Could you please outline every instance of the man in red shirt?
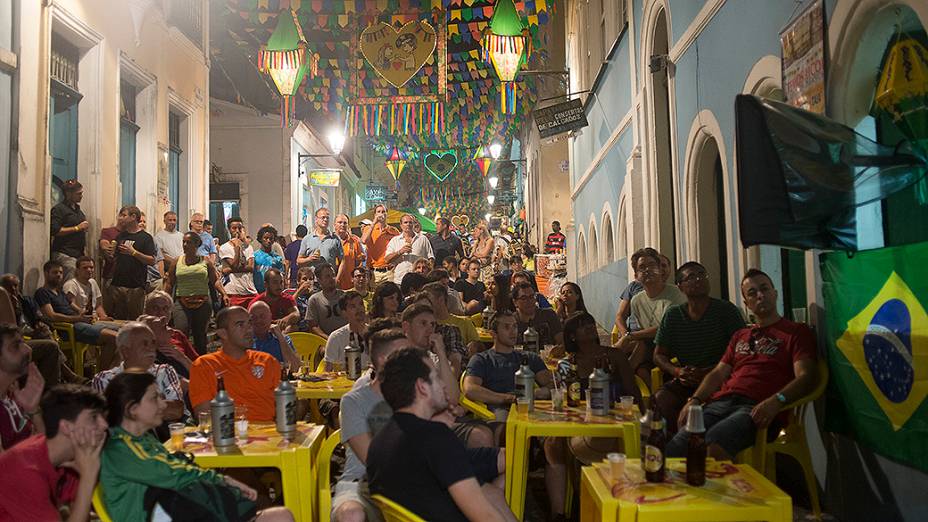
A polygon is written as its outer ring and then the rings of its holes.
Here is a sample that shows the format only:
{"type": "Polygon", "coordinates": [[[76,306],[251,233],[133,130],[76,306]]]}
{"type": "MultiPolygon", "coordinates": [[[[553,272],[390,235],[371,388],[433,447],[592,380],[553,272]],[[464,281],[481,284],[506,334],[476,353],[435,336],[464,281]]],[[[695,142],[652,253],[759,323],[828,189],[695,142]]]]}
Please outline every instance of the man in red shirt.
{"type": "Polygon", "coordinates": [[[298,322],[300,318],[299,312],[296,306],[296,302],[292,296],[282,294],[285,288],[283,276],[279,270],[272,268],[265,273],[265,292],[260,293],[252,300],[248,304],[246,308],[250,308],[251,304],[257,301],[264,301],[270,307],[272,314],[272,320],[284,330],[289,326],[298,322]]]}
{"type": "Polygon", "coordinates": [[[7,450],[36,433],[44,432],[44,426],[41,421],[41,417],[37,415],[39,402],[45,383],[35,364],[31,362],[31,348],[24,341],[17,327],[11,324],[0,324],[0,451],[7,450]],[[20,386],[19,379],[28,375],[24,384],[20,386]]]}
{"type": "Polygon", "coordinates": [[[41,401],[41,409],[47,434],[32,436],[0,455],[0,520],[22,520],[37,521],[60,520],[59,507],[64,504],[70,504],[69,522],[86,521],[90,511],[92,495],[100,467],[100,452],[106,437],[107,424],[104,415],[105,403],[102,397],[88,388],[74,385],[60,385],[52,388],[41,401]]]}
{"type": "Polygon", "coordinates": [[[777,293],[769,276],[760,270],[750,269],[742,279],[741,288],[745,303],[755,316],[758,324],[737,331],[733,336],[720,362],[701,382],[680,413],[679,422],[680,430],[666,446],[667,457],[686,457],[688,434],[684,427],[690,405],[704,405],[704,418],[709,457],[719,460],[730,460],[741,451],[753,445],[757,428],[767,428],[774,421],[785,405],[799,399],[814,388],[816,375],[816,346],[813,334],[806,325],[793,322],[781,317],[777,310],[777,293]]]}

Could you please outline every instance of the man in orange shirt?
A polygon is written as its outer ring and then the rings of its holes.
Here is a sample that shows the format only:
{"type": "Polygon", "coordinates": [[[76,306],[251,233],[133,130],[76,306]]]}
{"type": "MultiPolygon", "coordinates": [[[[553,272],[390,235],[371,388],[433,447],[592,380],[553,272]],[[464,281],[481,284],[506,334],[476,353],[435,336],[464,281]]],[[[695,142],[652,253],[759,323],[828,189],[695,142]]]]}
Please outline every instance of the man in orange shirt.
{"type": "Polygon", "coordinates": [[[355,269],[363,264],[365,254],[360,238],[351,233],[349,226],[349,218],[347,214],[338,214],[335,220],[335,233],[341,241],[343,249],[343,256],[337,272],[337,283],[339,288],[343,290],[349,290],[353,288],[354,284],[352,276],[355,269]]]}
{"type": "Polygon", "coordinates": [[[394,236],[398,236],[400,232],[394,227],[387,224],[387,208],[382,204],[378,204],[374,210],[374,223],[364,228],[360,240],[367,247],[368,265],[373,271],[375,285],[383,281],[394,281],[393,268],[385,259],[387,245],[394,236]]]}
{"type": "Polygon", "coordinates": [[[193,364],[190,371],[189,396],[195,416],[202,412],[209,411],[211,399],[215,396],[217,387],[217,375],[223,375],[226,390],[235,403],[246,405],[248,420],[256,422],[273,422],[275,417],[274,390],[280,381],[281,365],[271,354],[252,350],[254,334],[249,313],[243,307],[233,306],[222,309],[216,316],[217,333],[222,343],[221,349],[216,352],[200,356],[193,364]]]}

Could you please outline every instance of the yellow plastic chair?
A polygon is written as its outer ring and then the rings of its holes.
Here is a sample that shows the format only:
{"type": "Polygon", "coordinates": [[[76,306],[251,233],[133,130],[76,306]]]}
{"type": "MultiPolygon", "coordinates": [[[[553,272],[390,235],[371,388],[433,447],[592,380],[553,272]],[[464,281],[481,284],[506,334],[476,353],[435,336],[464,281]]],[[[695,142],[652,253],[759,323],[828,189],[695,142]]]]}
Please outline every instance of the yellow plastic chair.
{"type": "Polygon", "coordinates": [[[469,318],[476,328],[481,328],[483,324],[483,317],[482,313],[477,313],[470,316],[469,317],[469,318]]]}
{"type": "Polygon", "coordinates": [[[302,332],[297,332],[288,334],[304,366],[309,366],[311,369],[316,367],[320,358],[320,354],[321,348],[325,346],[326,340],[317,334],[302,332]]]}
{"type": "Polygon", "coordinates": [[[641,407],[642,413],[649,408],[651,394],[645,381],[639,376],[635,374],[636,383],[637,387],[642,398],[642,403],[641,407]]]}
{"type": "Polygon", "coordinates": [[[611,342],[613,346],[618,342],[619,338],[619,331],[616,325],[614,325],[612,330],[611,333],[611,342]]]}
{"type": "Polygon", "coordinates": [[[821,508],[818,493],[818,484],[814,472],[804,422],[806,408],[823,394],[829,380],[829,370],[827,361],[819,360],[817,364],[817,384],[809,394],[791,403],[784,406],[783,410],[788,412],[787,424],[772,442],[767,443],[768,435],[767,429],[757,431],[755,445],[738,454],[736,462],[749,464],[764,475],[772,482],[776,483],[776,471],[775,458],[778,453],[792,456],[802,468],[814,516],[821,518],[821,508]]]}
{"type": "Polygon", "coordinates": [[[378,507],[383,515],[386,522],[426,522],[422,518],[413,513],[399,504],[382,495],[376,494],[372,496],[374,502],[378,507]]]}
{"type": "Polygon", "coordinates": [[[479,420],[490,421],[495,420],[495,416],[485,403],[484,403],[470,399],[465,396],[463,391],[466,372],[462,372],[459,384],[461,392],[459,400],[460,405],[475,415],[479,420]]]}
{"type": "Polygon", "coordinates": [[[98,483],[93,490],[92,503],[94,510],[101,522],[113,522],[107,511],[104,503],[102,489],[101,485],[98,483]]]}
{"type": "Polygon", "coordinates": [[[317,466],[317,475],[316,479],[317,495],[317,505],[318,521],[328,520],[332,509],[332,498],[330,486],[331,478],[331,459],[335,448],[341,443],[340,436],[340,430],[337,430],[326,438],[322,445],[316,458],[317,466]]]}
{"type": "MultiPolygon", "coordinates": [[[[85,353],[93,347],[94,345],[76,341],[73,323],[61,322],[53,322],[52,329],[58,337],[60,346],[70,351],[72,359],[72,368],[75,373],[79,375],[83,374],[83,365],[85,353]]],[[[96,374],[96,367],[94,371],[96,374]]]]}

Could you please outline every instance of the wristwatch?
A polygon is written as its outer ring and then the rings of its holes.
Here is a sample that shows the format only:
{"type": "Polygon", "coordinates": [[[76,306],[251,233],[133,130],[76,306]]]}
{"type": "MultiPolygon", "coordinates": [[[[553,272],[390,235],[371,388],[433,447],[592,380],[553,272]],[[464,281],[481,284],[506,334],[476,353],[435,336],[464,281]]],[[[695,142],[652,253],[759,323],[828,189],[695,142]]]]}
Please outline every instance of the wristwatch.
{"type": "Polygon", "coordinates": [[[782,404],[787,404],[787,399],[784,394],[778,392],[775,396],[777,401],[782,404]]]}

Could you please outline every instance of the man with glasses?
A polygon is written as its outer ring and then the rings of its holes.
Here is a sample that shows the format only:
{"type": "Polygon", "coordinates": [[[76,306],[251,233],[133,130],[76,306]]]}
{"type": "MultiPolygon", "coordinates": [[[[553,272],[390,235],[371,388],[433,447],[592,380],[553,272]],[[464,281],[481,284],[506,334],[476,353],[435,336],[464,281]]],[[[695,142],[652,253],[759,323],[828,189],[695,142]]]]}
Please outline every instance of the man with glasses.
{"type": "Polygon", "coordinates": [[[205,231],[204,227],[205,219],[202,213],[197,212],[191,215],[189,223],[189,230],[198,234],[201,240],[201,244],[196,255],[207,257],[211,263],[216,264],[218,256],[218,252],[211,234],[205,231]]]}
{"type": "Polygon", "coordinates": [[[515,309],[515,316],[517,320],[518,332],[518,344],[522,344],[524,331],[531,325],[538,332],[540,345],[563,345],[563,327],[556,313],[551,308],[543,309],[539,308],[535,290],[528,282],[522,281],[515,284],[512,290],[512,298],[515,309]]]}
{"type": "Polygon", "coordinates": [[[86,232],[90,226],[80,206],[83,194],[83,186],[76,180],[66,180],[63,188],[64,200],[53,207],[51,214],[51,259],[58,261],[64,269],[64,280],[70,279],[76,270],[76,259],[84,255],[86,243],[86,232]]]}
{"type": "Polygon", "coordinates": [[[349,226],[349,218],[347,214],[338,214],[335,220],[335,233],[338,237],[343,247],[342,259],[339,265],[336,277],[339,288],[343,290],[350,290],[353,286],[353,274],[356,268],[362,266],[366,261],[366,254],[359,238],[351,233],[349,226]]]}
{"type": "Polygon", "coordinates": [[[416,218],[410,214],[404,214],[401,219],[402,234],[392,238],[387,246],[385,257],[386,262],[395,266],[394,271],[394,280],[395,284],[401,284],[404,276],[411,271],[416,262],[420,259],[434,259],[434,254],[429,240],[422,234],[416,232],[415,226],[418,222],[416,218]]]}
{"type": "Polygon", "coordinates": [[[343,244],[337,235],[329,231],[330,210],[324,207],[318,209],[315,213],[313,233],[306,236],[301,243],[297,264],[301,267],[308,266],[315,268],[323,264],[329,264],[336,267],[343,258],[343,244]]]}
{"type": "Polygon", "coordinates": [[[635,252],[632,257],[632,266],[639,275],[644,289],[632,298],[630,307],[639,329],[622,336],[616,346],[624,351],[633,369],[646,382],[650,382],[650,371],[653,366],[653,340],[666,310],[671,306],[686,303],[686,297],[676,286],[666,283],[664,272],[661,268],[661,255],[652,248],[643,248],[635,252]]]}
{"type": "Polygon", "coordinates": [[[386,259],[386,250],[391,240],[401,234],[396,228],[387,224],[387,209],[384,204],[379,204],[374,207],[374,219],[373,224],[363,227],[361,241],[367,249],[368,266],[372,269],[375,285],[385,281],[394,281],[392,266],[386,259]]]}
{"type": "Polygon", "coordinates": [[[370,313],[373,294],[370,288],[370,276],[366,267],[361,266],[354,269],[352,276],[353,290],[359,293],[362,297],[365,305],[365,309],[370,313]]]}
{"type": "Polygon", "coordinates": [[[676,271],[675,282],[687,299],[686,303],[672,306],[665,312],[655,338],[654,364],[673,378],[666,381],[660,389],[655,391],[654,399],[670,433],[677,431],[676,421],[680,409],[695,390],[703,378],[720,360],[732,335],[745,326],[740,311],[728,301],[709,297],[710,283],[706,269],[699,263],[691,261],[684,264],[676,271]]]}
{"type": "MultiPolygon", "coordinates": [[[[708,456],[717,460],[730,460],[741,451],[753,445],[757,428],[765,428],[777,419],[784,406],[806,395],[816,385],[816,345],[813,333],[806,325],[790,321],[780,316],[777,310],[777,292],[769,276],[760,270],[750,269],[741,280],[741,291],[746,305],[756,317],[757,325],[737,331],[732,337],[722,358],[712,371],[707,374],[681,411],[678,421],[682,426],[691,404],[703,405],[708,456]]],[[[687,451],[688,433],[681,429],[666,446],[667,457],[684,457],[687,451]]]]}

